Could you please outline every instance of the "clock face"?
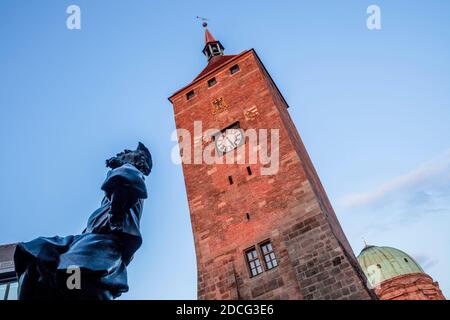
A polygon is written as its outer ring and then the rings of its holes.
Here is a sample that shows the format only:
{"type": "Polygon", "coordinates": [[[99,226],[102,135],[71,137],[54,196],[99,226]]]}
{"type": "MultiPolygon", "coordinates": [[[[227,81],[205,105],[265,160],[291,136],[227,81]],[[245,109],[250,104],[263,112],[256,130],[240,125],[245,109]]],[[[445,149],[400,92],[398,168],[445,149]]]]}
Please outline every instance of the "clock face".
{"type": "Polygon", "coordinates": [[[241,129],[228,129],[223,132],[217,136],[215,140],[218,151],[225,153],[229,152],[242,145],[244,141],[244,138],[243,133],[241,129]]]}

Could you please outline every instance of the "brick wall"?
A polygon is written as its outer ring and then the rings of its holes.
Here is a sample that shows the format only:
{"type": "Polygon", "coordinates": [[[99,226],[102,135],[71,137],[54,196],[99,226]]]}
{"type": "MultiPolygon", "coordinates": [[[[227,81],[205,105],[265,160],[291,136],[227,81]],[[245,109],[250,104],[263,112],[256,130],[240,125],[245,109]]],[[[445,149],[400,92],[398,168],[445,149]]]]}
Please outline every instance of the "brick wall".
{"type": "Polygon", "coordinates": [[[375,291],[381,300],[446,300],[437,282],[433,282],[431,277],[423,273],[415,273],[413,274],[409,274],[398,276],[383,282],[380,287],[375,290],[375,291]]]}
{"type": "MultiPolygon", "coordinates": [[[[193,132],[194,121],[202,121],[204,131],[211,128],[222,129],[239,120],[242,129],[255,128],[280,129],[280,166],[277,175],[265,176],[260,174],[261,163],[250,165],[253,175],[248,175],[246,168],[249,163],[227,165],[183,164],[183,168],[196,250],[198,274],[198,298],[203,299],[371,299],[376,297],[365,285],[365,278],[327,198],[322,186],[287,110],[287,106],[254,51],[247,51],[213,74],[219,83],[208,89],[207,78],[201,79],[172,97],[177,128],[184,128],[193,132]],[[251,277],[244,255],[245,250],[268,239],[272,242],[279,266],[255,277],[251,277]],[[221,96],[229,107],[225,112],[211,114],[211,101],[221,96]],[[244,110],[256,105],[259,115],[250,121],[244,115],[244,110]],[[241,70],[233,75],[229,74],[229,67],[237,62],[241,70]],[[194,89],[196,94],[191,100],[186,100],[185,93],[194,89]],[[233,185],[229,184],[228,176],[233,176],[233,185]]],[[[204,139],[198,141],[205,147],[213,141],[204,139]]],[[[257,150],[246,150],[247,155],[257,150]]],[[[248,148],[248,143],[238,148],[248,148]]]]}

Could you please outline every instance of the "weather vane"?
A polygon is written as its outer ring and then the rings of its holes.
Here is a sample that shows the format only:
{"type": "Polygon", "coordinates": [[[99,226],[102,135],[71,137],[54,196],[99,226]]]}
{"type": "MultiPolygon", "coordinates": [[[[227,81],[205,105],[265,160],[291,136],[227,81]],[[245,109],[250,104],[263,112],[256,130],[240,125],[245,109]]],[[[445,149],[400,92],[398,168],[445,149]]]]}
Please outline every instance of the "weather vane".
{"type": "Polygon", "coordinates": [[[208,25],[207,21],[209,21],[209,19],[203,17],[197,16],[196,18],[202,21],[202,25],[205,29],[208,25]]]}

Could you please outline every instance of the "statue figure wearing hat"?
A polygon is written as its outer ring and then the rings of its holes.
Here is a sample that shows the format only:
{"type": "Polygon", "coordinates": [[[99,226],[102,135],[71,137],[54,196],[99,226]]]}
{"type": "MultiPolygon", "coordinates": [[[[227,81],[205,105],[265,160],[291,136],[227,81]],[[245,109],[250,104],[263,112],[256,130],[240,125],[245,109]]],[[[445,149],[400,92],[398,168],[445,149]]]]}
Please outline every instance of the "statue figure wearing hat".
{"type": "Polygon", "coordinates": [[[144,178],[150,174],[152,167],[152,160],[150,151],[140,142],[136,150],[125,150],[114,157],[105,161],[110,170],[101,188],[104,192],[104,197],[99,208],[92,213],[88,220],[86,229],[79,235],[74,235],[63,237],[41,237],[26,243],[21,243],[17,246],[14,257],[16,271],[19,281],[19,290],[18,294],[20,300],[109,300],[117,298],[123,293],[128,291],[127,276],[126,268],[131,261],[134,254],[142,244],[142,239],[140,231],[140,220],[143,209],[143,202],[147,197],[147,191],[144,178]],[[74,287],[70,285],[71,278],[77,270],[79,274],[79,284],[74,287]]]}

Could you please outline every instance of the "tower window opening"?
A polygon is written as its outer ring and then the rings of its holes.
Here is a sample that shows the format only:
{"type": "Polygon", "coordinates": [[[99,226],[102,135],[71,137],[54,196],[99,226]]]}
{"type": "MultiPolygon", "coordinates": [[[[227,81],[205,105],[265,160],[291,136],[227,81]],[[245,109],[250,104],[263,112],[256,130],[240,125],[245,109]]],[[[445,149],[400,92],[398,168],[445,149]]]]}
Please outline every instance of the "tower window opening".
{"type": "Polygon", "coordinates": [[[210,87],[214,86],[217,82],[216,78],[215,77],[209,80],[208,81],[208,87],[210,87]]]}
{"type": "Polygon", "coordinates": [[[256,248],[253,247],[245,252],[246,257],[249,269],[252,277],[256,276],[262,273],[263,271],[261,263],[257,253],[256,248]]]}
{"type": "Polygon", "coordinates": [[[217,55],[221,53],[219,46],[217,44],[213,44],[212,46],[211,44],[212,53],[213,55],[217,55]]]}
{"type": "Polygon", "coordinates": [[[195,95],[195,94],[194,90],[189,91],[186,95],[187,100],[188,100],[192,99],[195,95]]]}
{"type": "Polygon", "coordinates": [[[407,258],[404,258],[404,260],[407,264],[409,262],[407,258]]]}
{"type": "Polygon", "coordinates": [[[269,241],[260,245],[261,250],[263,255],[266,268],[268,270],[275,268],[278,264],[277,260],[273,251],[272,245],[270,241],[269,241]]]}
{"type": "Polygon", "coordinates": [[[233,74],[241,70],[240,69],[240,68],[238,64],[234,65],[230,68],[230,74],[233,74]]]}
{"type": "Polygon", "coordinates": [[[250,220],[250,216],[249,213],[246,213],[246,216],[247,220],[250,220]]]}
{"type": "Polygon", "coordinates": [[[247,167],[247,172],[250,177],[252,175],[252,171],[250,166],[247,167]]]}
{"type": "Polygon", "coordinates": [[[233,183],[233,180],[232,176],[228,176],[228,180],[230,185],[234,184],[233,183]]]}

